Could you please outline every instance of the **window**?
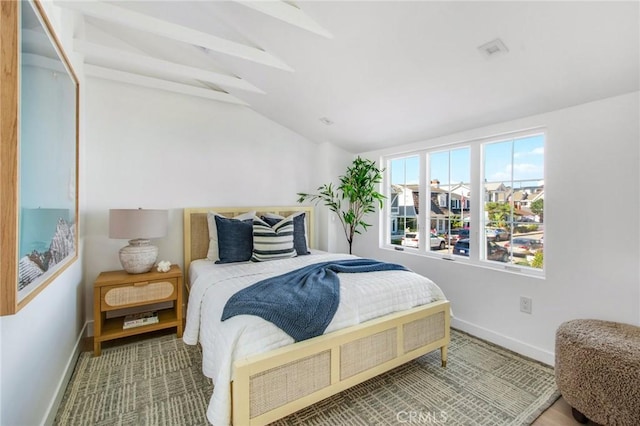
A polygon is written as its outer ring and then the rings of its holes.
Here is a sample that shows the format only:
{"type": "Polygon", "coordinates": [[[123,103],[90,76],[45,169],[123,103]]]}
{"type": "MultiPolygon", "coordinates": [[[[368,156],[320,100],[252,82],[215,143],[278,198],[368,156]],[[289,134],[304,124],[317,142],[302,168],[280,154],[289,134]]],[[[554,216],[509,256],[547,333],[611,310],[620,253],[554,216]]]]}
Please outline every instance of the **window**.
{"type": "Polygon", "coordinates": [[[418,208],[419,176],[420,164],[419,157],[417,155],[408,157],[389,159],[386,166],[389,185],[387,195],[388,199],[389,225],[386,237],[387,244],[398,246],[408,244],[418,248],[419,236],[415,235],[405,238],[406,234],[418,232],[418,208]]]}
{"type": "Polygon", "coordinates": [[[484,237],[487,247],[483,258],[487,260],[502,261],[506,255],[514,265],[543,269],[544,263],[543,253],[544,233],[543,215],[544,195],[544,134],[536,134],[517,138],[483,144],[483,164],[485,200],[483,214],[484,237]],[[489,247],[502,246],[507,252],[493,257],[489,247]]]}
{"type": "Polygon", "coordinates": [[[409,155],[386,157],[385,161],[387,172],[385,180],[388,199],[383,229],[385,246],[420,254],[439,256],[454,260],[539,275],[544,267],[544,156],[545,134],[541,131],[515,134],[508,137],[485,139],[433,149],[425,149],[409,155]],[[421,205],[426,213],[421,215],[421,205]]]}
{"type": "MultiPolygon", "coordinates": [[[[470,198],[470,147],[461,147],[453,149],[428,153],[429,175],[428,195],[429,199],[427,201],[430,206],[429,228],[442,241],[434,241],[431,245],[430,250],[451,254],[460,234],[460,229],[469,229],[470,219],[470,211],[464,202],[470,198]]],[[[468,250],[459,254],[463,255],[468,254],[468,250]]]]}

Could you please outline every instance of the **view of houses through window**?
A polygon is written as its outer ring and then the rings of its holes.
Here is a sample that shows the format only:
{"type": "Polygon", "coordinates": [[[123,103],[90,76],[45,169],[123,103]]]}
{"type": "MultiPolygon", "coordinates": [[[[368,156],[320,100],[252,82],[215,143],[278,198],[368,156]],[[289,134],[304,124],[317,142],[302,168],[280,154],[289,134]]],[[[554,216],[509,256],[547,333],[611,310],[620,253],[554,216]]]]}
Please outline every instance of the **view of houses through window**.
{"type": "Polygon", "coordinates": [[[478,142],[446,149],[432,149],[405,156],[387,158],[386,163],[388,186],[387,229],[387,244],[401,249],[442,254],[454,258],[458,257],[535,269],[544,269],[544,133],[536,133],[513,138],[478,142]],[[480,175],[472,177],[472,158],[481,158],[480,175]],[[480,188],[483,193],[481,199],[475,198],[472,188],[480,188]],[[421,220],[421,195],[423,205],[429,216],[421,220]],[[474,234],[475,226],[483,231],[474,234]]]}
{"type": "MultiPolygon", "coordinates": [[[[544,219],[543,215],[544,199],[544,134],[536,134],[528,136],[484,144],[484,163],[483,167],[484,179],[483,227],[487,230],[485,237],[488,243],[493,243],[494,250],[504,250],[514,264],[542,269],[544,264],[544,219]]],[[[487,245],[486,258],[491,259],[491,246],[487,245]]],[[[503,261],[504,253],[492,259],[503,261]]]]}
{"type": "Polygon", "coordinates": [[[430,207],[430,216],[428,225],[432,233],[438,238],[442,239],[442,243],[437,246],[432,244],[433,248],[440,251],[445,250],[451,254],[457,241],[468,237],[470,226],[470,147],[463,147],[454,149],[429,153],[429,173],[428,184],[429,196],[427,202],[430,207]]]}
{"type": "Polygon", "coordinates": [[[408,157],[398,158],[390,161],[388,166],[389,176],[391,176],[391,184],[390,193],[388,197],[390,209],[390,223],[389,227],[391,236],[391,244],[401,245],[403,238],[408,238],[405,243],[409,243],[409,239],[418,239],[415,235],[406,236],[405,234],[418,233],[418,201],[417,196],[419,189],[419,180],[420,160],[418,155],[408,157]]]}

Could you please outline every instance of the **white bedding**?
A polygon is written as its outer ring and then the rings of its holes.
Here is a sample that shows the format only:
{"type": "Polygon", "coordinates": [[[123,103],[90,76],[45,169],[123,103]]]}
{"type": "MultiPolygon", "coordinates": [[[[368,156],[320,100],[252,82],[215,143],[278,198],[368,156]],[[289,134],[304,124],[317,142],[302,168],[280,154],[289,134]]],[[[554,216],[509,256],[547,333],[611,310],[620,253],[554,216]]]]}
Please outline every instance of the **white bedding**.
{"type": "MultiPolygon", "coordinates": [[[[230,425],[231,396],[229,383],[232,379],[232,365],[235,360],[265,352],[293,343],[293,339],[273,324],[256,316],[242,315],[220,322],[222,312],[228,298],[240,290],[258,281],[315,263],[355,257],[350,255],[315,252],[311,255],[260,263],[247,262],[228,264],[218,264],[205,260],[192,261],[189,273],[191,284],[186,325],[183,337],[184,343],[192,345],[201,343],[203,354],[203,373],[214,380],[214,391],[207,412],[207,418],[214,425],[230,425]]],[[[430,280],[418,274],[401,271],[381,271],[356,274],[340,273],[340,305],[325,333],[350,326],[394,312],[445,299],[441,290],[430,280]]]]}

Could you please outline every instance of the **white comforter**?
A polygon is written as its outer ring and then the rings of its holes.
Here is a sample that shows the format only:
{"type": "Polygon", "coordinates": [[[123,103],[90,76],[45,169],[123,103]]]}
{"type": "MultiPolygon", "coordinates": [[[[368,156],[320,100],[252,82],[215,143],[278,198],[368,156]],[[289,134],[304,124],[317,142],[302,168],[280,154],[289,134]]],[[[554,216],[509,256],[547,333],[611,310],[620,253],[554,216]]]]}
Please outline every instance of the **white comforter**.
{"type": "MultiPolygon", "coordinates": [[[[207,412],[207,418],[213,425],[228,425],[230,421],[231,396],[229,384],[233,378],[232,366],[234,361],[293,343],[293,339],[273,324],[257,316],[245,315],[235,316],[221,323],[220,319],[226,301],[238,291],[258,281],[290,271],[310,264],[353,257],[341,254],[315,253],[311,255],[260,263],[243,263],[216,265],[212,262],[201,261],[197,270],[189,270],[193,277],[189,300],[186,325],[183,339],[186,344],[195,345],[200,341],[203,353],[203,373],[214,380],[214,390],[207,412]]],[[[394,312],[445,299],[441,290],[430,280],[418,274],[401,271],[382,271],[355,274],[340,273],[340,305],[325,333],[350,326],[394,312]]]]}

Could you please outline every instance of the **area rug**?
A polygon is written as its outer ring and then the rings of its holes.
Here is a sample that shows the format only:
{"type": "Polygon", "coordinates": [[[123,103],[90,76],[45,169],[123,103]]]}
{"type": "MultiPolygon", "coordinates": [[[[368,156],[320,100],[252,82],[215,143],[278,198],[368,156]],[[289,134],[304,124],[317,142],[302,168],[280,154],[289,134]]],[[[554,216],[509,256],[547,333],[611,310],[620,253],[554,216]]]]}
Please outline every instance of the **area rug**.
{"type": "MultiPolygon", "coordinates": [[[[552,368],[452,329],[447,368],[441,368],[439,350],[424,356],[278,421],[276,425],[387,425],[410,424],[469,425],[529,425],[559,397],[552,368]]],[[[102,357],[93,357],[90,351],[81,354],[55,420],[56,425],[207,425],[206,410],[213,386],[201,373],[201,356],[199,348],[185,345],[172,334],[102,350],[102,357]]]]}

